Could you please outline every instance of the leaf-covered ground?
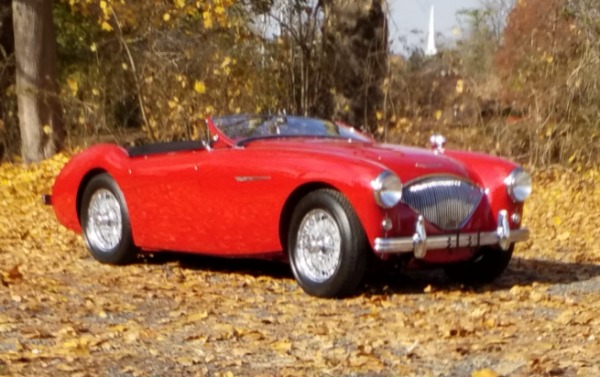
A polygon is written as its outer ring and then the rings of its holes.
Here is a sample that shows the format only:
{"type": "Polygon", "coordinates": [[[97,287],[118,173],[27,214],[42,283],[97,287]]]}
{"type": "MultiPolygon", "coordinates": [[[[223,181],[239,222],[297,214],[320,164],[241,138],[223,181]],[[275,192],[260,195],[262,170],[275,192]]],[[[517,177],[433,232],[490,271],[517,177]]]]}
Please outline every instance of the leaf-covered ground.
{"type": "Polygon", "coordinates": [[[439,271],[369,276],[365,289],[356,297],[343,300],[322,300],[305,295],[296,285],[287,266],[264,262],[224,260],[167,254],[131,266],[117,267],[99,264],[90,257],[79,237],[59,226],[51,209],[40,204],[39,193],[48,192],[53,178],[67,158],[61,155],[38,166],[0,165],[0,375],[61,376],[293,376],[305,375],[398,376],[600,376],[600,273],[600,174],[595,171],[576,173],[555,170],[536,174],[534,195],[527,205],[525,221],[534,233],[531,241],[519,246],[507,273],[494,284],[477,289],[451,284],[439,271]]]}

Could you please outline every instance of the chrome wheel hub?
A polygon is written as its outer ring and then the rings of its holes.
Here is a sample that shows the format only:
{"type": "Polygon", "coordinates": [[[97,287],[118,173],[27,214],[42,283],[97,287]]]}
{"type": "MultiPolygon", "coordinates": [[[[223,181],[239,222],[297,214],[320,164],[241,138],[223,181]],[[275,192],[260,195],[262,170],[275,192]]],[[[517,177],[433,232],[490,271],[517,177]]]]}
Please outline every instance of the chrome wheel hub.
{"type": "Polygon", "coordinates": [[[300,273],[315,282],[323,282],[332,277],[339,265],[341,256],[341,232],[337,223],[331,214],[321,209],[313,209],[304,216],[298,230],[295,254],[297,258],[297,262],[296,266],[300,273]]]}
{"type": "Polygon", "coordinates": [[[90,200],[88,210],[88,219],[85,232],[89,243],[98,249],[103,252],[110,252],[121,242],[123,224],[122,222],[121,207],[118,200],[112,192],[106,189],[100,189],[95,192],[90,200]]]}

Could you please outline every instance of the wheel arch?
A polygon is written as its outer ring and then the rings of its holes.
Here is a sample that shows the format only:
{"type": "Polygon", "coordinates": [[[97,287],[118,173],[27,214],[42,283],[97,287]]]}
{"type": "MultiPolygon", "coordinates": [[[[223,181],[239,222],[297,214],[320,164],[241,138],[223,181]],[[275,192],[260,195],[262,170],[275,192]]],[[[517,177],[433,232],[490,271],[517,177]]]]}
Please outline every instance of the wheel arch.
{"type": "Polygon", "coordinates": [[[368,240],[361,223],[353,208],[351,203],[342,191],[327,185],[325,187],[313,191],[309,185],[308,191],[298,190],[299,202],[292,212],[290,224],[288,256],[292,271],[296,280],[305,292],[318,297],[333,298],[345,297],[353,294],[362,282],[369,258],[368,247],[368,240]],[[301,235],[305,237],[310,234],[311,241],[305,245],[297,248],[301,235]],[[330,225],[324,228],[318,222],[328,217],[330,225]],[[320,255],[314,258],[316,249],[318,254],[324,253],[329,255],[324,262],[320,255]],[[316,224],[313,219],[306,223],[308,217],[319,216],[316,224]],[[338,233],[337,237],[331,233],[335,227],[338,233]],[[312,228],[307,234],[306,225],[312,228]],[[314,235],[316,243],[312,241],[314,235]],[[313,222],[312,226],[307,224],[313,222]]]}
{"type": "Polygon", "coordinates": [[[337,188],[324,182],[308,182],[310,183],[305,183],[295,189],[288,197],[281,212],[279,223],[279,238],[283,249],[283,253],[287,255],[287,242],[289,227],[293,212],[297,205],[305,196],[311,192],[322,189],[329,189],[339,191],[337,188]]]}
{"type": "Polygon", "coordinates": [[[101,174],[111,174],[108,171],[102,168],[94,168],[86,173],[81,180],[77,190],[76,203],[76,211],[78,220],[81,224],[81,204],[85,190],[90,181],[95,177],[101,174]]]}

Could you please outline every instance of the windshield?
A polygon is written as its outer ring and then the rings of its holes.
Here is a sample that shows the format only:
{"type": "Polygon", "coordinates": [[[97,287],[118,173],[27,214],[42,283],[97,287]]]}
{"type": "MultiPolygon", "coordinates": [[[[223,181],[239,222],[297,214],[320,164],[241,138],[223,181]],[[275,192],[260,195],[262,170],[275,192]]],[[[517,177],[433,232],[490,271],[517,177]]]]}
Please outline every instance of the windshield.
{"type": "Polygon", "coordinates": [[[257,139],[272,138],[297,137],[325,137],[351,139],[362,141],[372,141],[367,137],[357,132],[353,128],[341,125],[325,120],[311,118],[292,116],[248,115],[235,115],[237,116],[216,117],[212,119],[214,125],[228,138],[238,144],[257,139]]]}

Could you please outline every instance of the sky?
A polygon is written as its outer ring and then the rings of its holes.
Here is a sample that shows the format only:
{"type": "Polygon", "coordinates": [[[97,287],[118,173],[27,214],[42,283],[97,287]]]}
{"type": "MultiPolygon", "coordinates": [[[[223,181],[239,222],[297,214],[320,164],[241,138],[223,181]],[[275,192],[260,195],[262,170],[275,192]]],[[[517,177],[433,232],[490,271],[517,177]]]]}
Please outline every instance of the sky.
{"type": "Polygon", "coordinates": [[[392,50],[400,52],[404,50],[403,44],[399,42],[399,38],[403,36],[407,38],[409,45],[419,44],[421,40],[426,40],[429,19],[430,7],[434,4],[435,12],[435,26],[436,34],[440,33],[449,38],[453,37],[453,31],[457,28],[458,24],[456,14],[458,10],[468,8],[466,9],[478,8],[481,4],[480,0],[388,0],[388,3],[391,16],[390,25],[390,35],[392,43],[392,50]],[[422,34],[413,34],[412,30],[420,30],[422,34]]]}

